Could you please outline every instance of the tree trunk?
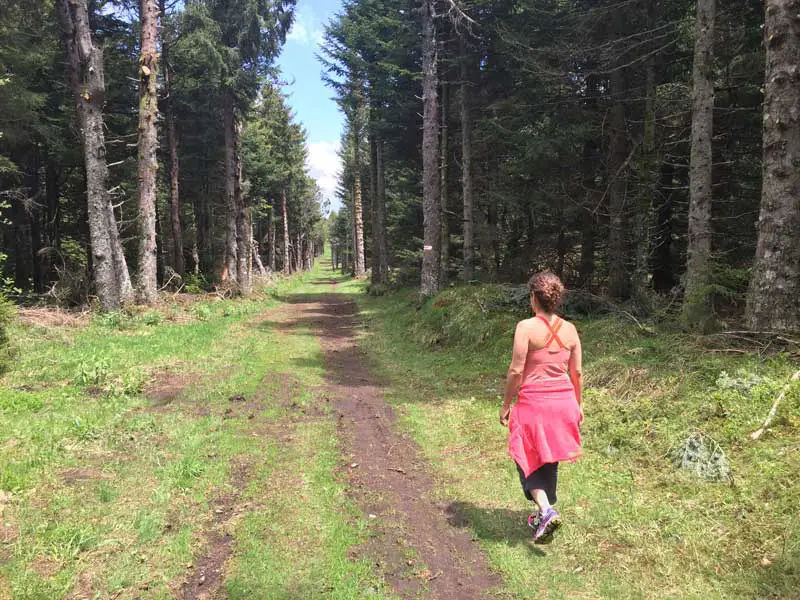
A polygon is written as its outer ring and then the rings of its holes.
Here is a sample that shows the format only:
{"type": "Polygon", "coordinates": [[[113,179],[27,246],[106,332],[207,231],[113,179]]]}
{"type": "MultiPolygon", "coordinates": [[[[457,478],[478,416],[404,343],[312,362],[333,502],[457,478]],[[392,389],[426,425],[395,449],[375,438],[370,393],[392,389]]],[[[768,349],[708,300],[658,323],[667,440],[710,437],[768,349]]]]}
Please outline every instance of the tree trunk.
{"type": "Polygon", "coordinates": [[[800,331],[800,215],[800,2],[796,0],[767,0],[766,5],[765,38],[766,46],[765,98],[763,108],[763,181],[756,256],[747,301],[746,318],[749,328],[756,330],[800,331]]]}
{"type": "Polygon", "coordinates": [[[377,208],[377,146],[376,137],[373,131],[372,117],[370,114],[370,132],[368,137],[369,147],[370,196],[371,200],[371,209],[370,213],[371,219],[372,237],[371,260],[371,283],[375,284],[379,282],[380,277],[378,241],[377,208]]]}
{"type": "Polygon", "coordinates": [[[377,241],[377,258],[376,262],[378,267],[379,273],[377,282],[381,284],[388,284],[389,280],[388,253],[387,225],[385,189],[385,174],[383,154],[383,142],[379,137],[376,142],[375,154],[376,166],[376,222],[373,234],[377,241]]]}
{"type": "Polygon", "coordinates": [[[707,288],[709,284],[709,265],[712,241],[711,222],[712,200],[712,149],[714,94],[713,71],[713,50],[715,19],[715,0],[698,0],[695,28],[692,111],[692,141],[690,163],[690,190],[686,281],[683,314],[689,325],[700,327],[704,332],[713,325],[713,315],[707,288]]]}
{"type": "Polygon", "coordinates": [[[623,103],[626,98],[625,73],[618,67],[611,75],[611,91],[615,98],[610,117],[609,175],[610,181],[608,192],[609,200],[609,292],[612,297],[618,299],[626,299],[631,291],[626,258],[625,227],[625,213],[627,190],[627,170],[626,163],[628,150],[627,127],[625,108],[623,103]]]}
{"type": "Polygon", "coordinates": [[[441,243],[440,208],[439,142],[438,100],[437,95],[438,82],[436,34],[435,27],[435,0],[422,0],[422,59],[423,132],[422,151],[423,173],[423,254],[420,292],[422,296],[432,296],[439,292],[440,286],[440,265],[441,243]]]}
{"type": "MultiPolygon", "coordinates": [[[[169,62],[170,45],[162,34],[162,66],[164,74],[164,90],[163,103],[166,122],[166,134],[169,157],[170,220],[172,243],[172,265],[176,273],[183,276],[185,272],[185,263],[183,253],[183,247],[179,187],[179,180],[180,168],[178,152],[178,142],[173,108],[171,96],[171,66],[169,62]]],[[[160,8],[162,23],[162,32],[166,13],[165,0],[160,0],[160,8]]]]}
{"type": "Polygon", "coordinates": [[[287,201],[285,187],[282,191],[282,209],[283,231],[283,274],[288,275],[290,274],[289,244],[289,228],[288,224],[287,201]]]}
{"type": "Polygon", "coordinates": [[[139,238],[139,257],[137,289],[137,299],[144,304],[153,304],[157,299],[157,265],[156,220],[157,153],[158,139],[157,125],[158,111],[157,81],[158,71],[158,60],[157,47],[159,10],[156,0],[140,0],[140,20],[139,97],[140,95],[138,132],[139,142],[139,162],[138,166],[139,196],[138,230],[139,238]]]}
{"type": "Polygon", "coordinates": [[[440,184],[441,188],[440,193],[441,248],[440,265],[440,285],[446,285],[450,250],[447,212],[448,206],[448,134],[449,90],[447,81],[443,81],[441,85],[442,90],[441,103],[441,133],[440,184]]]}
{"type": "Polygon", "coordinates": [[[268,266],[271,272],[275,272],[276,268],[276,250],[275,246],[276,242],[275,212],[274,207],[270,204],[269,213],[268,236],[268,266]]]}
{"type": "MultiPolygon", "coordinates": [[[[355,277],[362,277],[365,273],[364,237],[361,178],[360,141],[359,129],[357,116],[355,116],[352,123],[353,135],[352,141],[354,158],[353,164],[354,172],[353,206],[354,214],[355,255],[354,259],[354,273],[355,277]]],[[[354,112],[358,111],[357,107],[354,112]]]]}
{"type": "MultiPolygon", "coordinates": [[[[656,195],[658,182],[656,169],[657,159],[656,136],[656,97],[655,60],[653,56],[647,59],[645,66],[645,80],[644,123],[641,159],[639,163],[639,192],[637,196],[633,231],[634,267],[632,285],[633,296],[640,308],[650,309],[650,301],[647,294],[651,247],[652,211],[653,199],[656,195]]],[[[650,11],[648,17],[648,29],[654,27],[650,11]]],[[[652,9],[652,4],[648,3],[648,7],[652,9]]]]}
{"type": "Polygon", "coordinates": [[[69,78],[76,105],[85,163],[87,191],[87,217],[89,228],[94,280],[102,311],[109,311],[117,309],[132,296],[132,288],[107,187],[108,175],[102,114],[105,94],[102,50],[93,44],[86,0],[57,0],[56,6],[63,33],[69,61],[69,78]]]}
{"type": "Polygon", "coordinates": [[[472,121],[470,101],[470,75],[468,50],[466,42],[461,39],[460,84],[461,122],[462,144],[462,193],[463,215],[463,277],[467,282],[473,278],[475,266],[475,253],[473,204],[472,157],[472,121]]]}
{"type": "Polygon", "coordinates": [[[135,299],[134,291],[128,269],[119,231],[116,224],[116,219],[112,202],[110,196],[108,196],[107,209],[107,221],[109,224],[109,235],[111,240],[112,254],[116,278],[119,285],[120,293],[120,300],[123,305],[133,303],[135,299]]]}
{"type": "Polygon", "coordinates": [[[301,234],[297,234],[294,244],[294,272],[300,272],[303,270],[302,257],[302,238],[301,234]]]}
{"type": "Polygon", "coordinates": [[[237,172],[236,131],[237,121],[235,113],[234,99],[231,92],[226,92],[224,102],[224,126],[225,180],[226,207],[225,218],[226,227],[224,269],[227,274],[227,279],[233,283],[237,283],[238,263],[237,223],[238,213],[237,194],[238,182],[237,172]]]}
{"type": "Polygon", "coordinates": [[[242,195],[242,175],[241,142],[242,127],[241,123],[237,118],[234,128],[234,151],[235,179],[234,194],[236,210],[237,280],[241,295],[249,295],[252,287],[252,251],[251,247],[252,231],[250,209],[245,206],[245,201],[242,195]]]}
{"type": "Polygon", "coordinates": [[[260,249],[258,243],[254,242],[252,245],[253,259],[258,269],[259,274],[263,277],[267,275],[267,272],[262,262],[260,255],[260,249]]]}
{"type": "Polygon", "coordinates": [[[313,266],[313,243],[311,239],[306,239],[304,246],[304,266],[305,270],[311,270],[313,266]]]}
{"type": "Polygon", "coordinates": [[[192,251],[193,271],[194,274],[200,274],[200,256],[198,240],[196,216],[195,214],[194,207],[190,205],[189,216],[189,229],[191,236],[192,244],[191,253],[192,251]]]}

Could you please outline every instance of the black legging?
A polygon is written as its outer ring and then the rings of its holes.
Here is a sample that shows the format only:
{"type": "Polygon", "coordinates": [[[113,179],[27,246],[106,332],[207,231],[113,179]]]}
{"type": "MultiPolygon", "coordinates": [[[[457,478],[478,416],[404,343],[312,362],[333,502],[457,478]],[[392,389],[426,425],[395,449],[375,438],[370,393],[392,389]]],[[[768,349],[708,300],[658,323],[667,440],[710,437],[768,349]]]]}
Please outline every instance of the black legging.
{"type": "Polygon", "coordinates": [[[541,489],[545,491],[551,506],[557,502],[557,495],[556,491],[558,474],[558,462],[555,463],[546,463],[526,477],[519,465],[516,465],[525,496],[529,500],[533,501],[532,490],[537,489],[541,489]]]}

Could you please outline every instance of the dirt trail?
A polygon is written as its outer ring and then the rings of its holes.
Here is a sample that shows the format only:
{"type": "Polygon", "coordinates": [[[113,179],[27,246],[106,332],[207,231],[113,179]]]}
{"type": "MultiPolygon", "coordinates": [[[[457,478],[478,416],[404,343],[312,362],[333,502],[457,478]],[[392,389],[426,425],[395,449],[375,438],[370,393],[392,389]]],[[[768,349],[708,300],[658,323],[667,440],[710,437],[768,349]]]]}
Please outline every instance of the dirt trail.
{"type": "Polygon", "coordinates": [[[429,597],[438,600],[486,598],[501,582],[487,567],[484,556],[467,531],[453,527],[448,521],[447,505],[433,499],[435,486],[429,467],[413,442],[396,431],[393,409],[383,400],[381,387],[366,365],[365,357],[357,351],[354,333],[359,308],[344,296],[331,293],[334,281],[320,280],[315,282],[324,293],[317,295],[296,295],[289,298],[290,305],[284,308],[286,321],[307,324],[321,340],[327,381],[324,391],[337,418],[340,434],[350,457],[344,468],[348,472],[351,494],[376,527],[378,534],[357,551],[358,555],[372,558],[396,593],[405,598],[429,597]]]}

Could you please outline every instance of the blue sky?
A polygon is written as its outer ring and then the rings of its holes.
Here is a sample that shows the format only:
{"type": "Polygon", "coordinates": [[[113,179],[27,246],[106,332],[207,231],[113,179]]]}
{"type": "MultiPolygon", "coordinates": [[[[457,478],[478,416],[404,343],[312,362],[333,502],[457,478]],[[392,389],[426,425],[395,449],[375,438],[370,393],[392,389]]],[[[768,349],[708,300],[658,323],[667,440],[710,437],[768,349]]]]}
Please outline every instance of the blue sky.
{"type": "Polygon", "coordinates": [[[324,27],[341,7],[340,0],[298,0],[295,21],[278,62],[288,86],[285,91],[289,96],[289,103],[308,132],[309,152],[308,166],[311,176],[316,179],[325,196],[329,199],[334,210],[338,208],[339,203],[334,196],[340,163],[337,153],[343,125],[343,118],[332,98],[333,92],[321,81],[322,66],[316,58],[322,38],[324,27]]]}

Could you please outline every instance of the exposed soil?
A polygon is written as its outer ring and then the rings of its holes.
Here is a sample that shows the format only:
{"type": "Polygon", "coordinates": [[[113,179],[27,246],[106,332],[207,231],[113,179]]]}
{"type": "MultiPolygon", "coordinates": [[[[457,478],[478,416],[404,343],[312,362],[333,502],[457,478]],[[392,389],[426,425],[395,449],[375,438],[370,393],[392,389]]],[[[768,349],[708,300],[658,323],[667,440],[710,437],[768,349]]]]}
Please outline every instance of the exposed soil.
{"type": "Polygon", "coordinates": [[[90,468],[72,468],[61,471],[60,476],[64,483],[69,485],[73,485],[88,481],[102,479],[110,479],[114,476],[96,469],[90,468]]]}
{"type": "Polygon", "coordinates": [[[170,371],[160,371],[153,374],[152,378],[145,387],[143,394],[152,401],[154,407],[160,407],[168,405],[180,398],[184,390],[194,383],[195,378],[192,374],[170,371]]]}
{"type": "Polygon", "coordinates": [[[231,520],[245,508],[239,505],[239,499],[247,484],[249,476],[249,467],[245,462],[232,465],[231,481],[232,491],[219,497],[212,503],[213,513],[212,525],[207,534],[207,549],[190,568],[187,579],[181,587],[181,599],[186,600],[209,600],[224,596],[221,589],[225,576],[225,566],[233,551],[233,537],[228,531],[231,520]]]}
{"type": "Polygon", "coordinates": [[[97,594],[94,589],[94,573],[91,571],[82,572],[78,577],[73,589],[65,598],[65,600],[88,600],[97,597],[97,594]]]}
{"type": "Polygon", "coordinates": [[[0,544],[9,544],[13,542],[17,539],[19,535],[19,531],[17,527],[11,523],[3,521],[4,522],[0,522],[0,544]]]}
{"type": "MultiPolygon", "coordinates": [[[[357,349],[354,331],[359,309],[354,303],[334,294],[293,296],[286,310],[287,321],[307,325],[320,337],[323,348],[327,383],[320,396],[326,398],[338,421],[339,430],[349,457],[343,468],[347,474],[351,494],[375,527],[376,535],[364,546],[355,551],[359,556],[371,558],[397,594],[404,598],[417,598],[421,595],[439,600],[476,599],[489,596],[493,588],[500,585],[500,579],[488,570],[484,556],[467,531],[450,524],[446,505],[434,499],[435,485],[429,467],[412,441],[395,430],[393,409],[383,400],[380,384],[368,369],[365,358],[357,349]]],[[[319,285],[329,286],[334,281],[319,281],[319,285]]]]}

